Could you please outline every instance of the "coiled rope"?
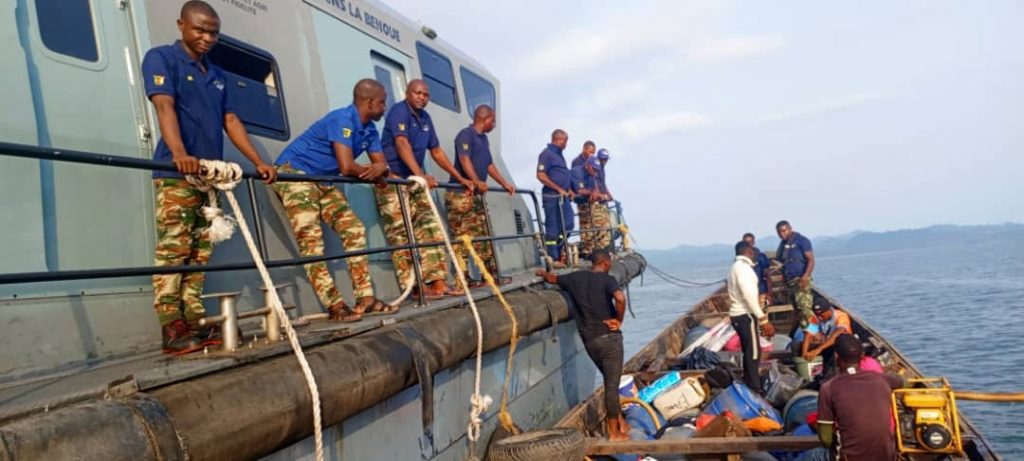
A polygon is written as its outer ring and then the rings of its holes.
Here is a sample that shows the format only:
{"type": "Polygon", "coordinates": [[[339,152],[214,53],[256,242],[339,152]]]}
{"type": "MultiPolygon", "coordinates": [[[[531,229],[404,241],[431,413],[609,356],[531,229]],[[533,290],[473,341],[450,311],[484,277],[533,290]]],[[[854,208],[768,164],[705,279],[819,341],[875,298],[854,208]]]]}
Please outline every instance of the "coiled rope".
{"type": "MultiPolygon", "coordinates": [[[[482,276],[500,302],[510,320],[511,326],[508,355],[500,407],[498,415],[501,426],[512,435],[520,434],[507,408],[508,404],[510,383],[513,372],[514,357],[518,340],[518,324],[514,311],[505,298],[492,275],[486,268],[486,265],[473,246],[471,237],[467,235],[460,235],[462,243],[472,257],[482,276]]],[[[469,269],[461,267],[462,263],[459,259],[458,264],[461,271],[469,269]]]]}
{"type": "MultiPolygon", "coordinates": [[[[468,440],[474,444],[479,439],[482,422],[482,415],[493,400],[489,396],[480,394],[482,367],[483,341],[482,323],[477,308],[462,270],[457,270],[456,275],[457,280],[464,291],[464,295],[469,305],[474,318],[477,338],[476,345],[475,373],[473,393],[471,397],[471,408],[467,433],[468,440]]],[[[431,198],[428,202],[434,217],[442,231],[441,233],[448,253],[452,260],[459,260],[453,248],[447,229],[433,200],[431,198]]],[[[424,190],[428,188],[425,178],[417,176],[408,177],[424,190]]]]}
{"type": "MultiPolygon", "coordinates": [[[[211,215],[211,227],[220,217],[222,227],[226,221],[229,230],[224,234],[223,227],[218,230],[221,241],[230,237],[233,230],[234,219],[236,219],[263,283],[267,287],[274,287],[273,282],[250,233],[243,213],[232,191],[242,179],[242,169],[237,163],[200,159],[201,170],[199,175],[187,175],[186,179],[197,188],[208,193],[210,197],[210,206],[203,208],[204,216],[211,215]],[[235,217],[226,217],[217,206],[216,190],[224,191],[235,217]]],[[[312,404],[316,461],[322,461],[324,457],[322,434],[322,423],[320,397],[314,375],[301,347],[298,337],[275,289],[269,289],[271,306],[285,330],[290,344],[304,375],[310,394],[312,404]]]]}

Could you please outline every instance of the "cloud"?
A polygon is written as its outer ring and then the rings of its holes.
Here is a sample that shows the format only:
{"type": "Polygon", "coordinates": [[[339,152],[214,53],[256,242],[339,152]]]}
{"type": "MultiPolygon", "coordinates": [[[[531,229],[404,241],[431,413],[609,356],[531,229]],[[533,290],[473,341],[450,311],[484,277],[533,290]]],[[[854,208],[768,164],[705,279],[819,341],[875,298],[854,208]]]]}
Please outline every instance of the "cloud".
{"type": "Polygon", "coordinates": [[[834,97],[820,100],[794,107],[783,111],[765,114],[757,117],[756,120],[760,122],[775,122],[808,116],[819,115],[841,111],[866,104],[878,100],[885,99],[884,95],[878,92],[863,92],[834,97]]]}
{"type": "Polygon", "coordinates": [[[627,138],[636,139],[647,138],[655,136],[671,134],[711,126],[714,122],[710,116],[700,113],[688,111],[679,111],[668,113],[647,115],[623,120],[613,123],[615,131],[624,134],[627,138]]]}
{"type": "Polygon", "coordinates": [[[692,46],[687,55],[691,62],[710,62],[737,59],[744,59],[767,54],[781,47],[784,42],[781,38],[769,36],[762,37],[736,37],[720,39],[714,39],[692,46]]]}

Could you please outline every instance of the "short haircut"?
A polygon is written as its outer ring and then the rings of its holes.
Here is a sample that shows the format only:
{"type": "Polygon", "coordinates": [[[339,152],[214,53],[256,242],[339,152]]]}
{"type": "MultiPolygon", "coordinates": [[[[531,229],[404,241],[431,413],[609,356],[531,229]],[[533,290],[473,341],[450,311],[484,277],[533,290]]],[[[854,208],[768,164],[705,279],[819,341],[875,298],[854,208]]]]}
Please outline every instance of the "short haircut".
{"type": "Polygon", "coordinates": [[[366,99],[371,99],[379,93],[377,92],[384,92],[386,96],[386,90],[384,86],[374,79],[364,78],[356,83],[353,89],[353,102],[366,99]]]}
{"type": "Polygon", "coordinates": [[[737,242],[735,246],[735,255],[742,255],[749,250],[753,248],[750,244],[745,241],[741,240],[742,241],[737,242]]]}
{"type": "Polygon", "coordinates": [[[592,264],[596,265],[605,261],[611,261],[611,257],[610,253],[606,250],[597,250],[592,253],[590,260],[591,259],[592,264]]]}
{"type": "Polygon", "coordinates": [[[864,350],[863,346],[858,338],[851,334],[842,334],[836,339],[835,346],[836,355],[844,362],[849,363],[856,363],[864,356],[864,350]]]}
{"type": "Polygon", "coordinates": [[[596,148],[596,144],[592,141],[590,140],[588,140],[583,144],[584,148],[591,147],[596,148]]]}
{"type": "Polygon", "coordinates": [[[789,222],[786,220],[781,220],[775,225],[776,231],[784,226],[789,227],[791,227],[789,222]]]}
{"type": "Polygon", "coordinates": [[[561,129],[556,129],[552,132],[551,137],[551,139],[554,140],[558,137],[565,137],[567,138],[568,136],[567,132],[561,129]]]}
{"type": "Polygon", "coordinates": [[[480,104],[474,111],[474,120],[480,120],[485,119],[490,116],[494,115],[494,110],[490,106],[485,104],[480,104]]]}
{"type": "Polygon", "coordinates": [[[745,240],[749,237],[751,239],[755,239],[755,238],[754,234],[748,232],[748,233],[743,234],[742,239],[745,240]]]}
{"type": "Polygon", "coordinates": [[[213,7],[204,1],[200,0],[190,0],[184,3],[180,11],[180,18],[184,19],[188,14],[195,13],[204,14],[211,17],[219,19],[219,15],[213,7]]]}

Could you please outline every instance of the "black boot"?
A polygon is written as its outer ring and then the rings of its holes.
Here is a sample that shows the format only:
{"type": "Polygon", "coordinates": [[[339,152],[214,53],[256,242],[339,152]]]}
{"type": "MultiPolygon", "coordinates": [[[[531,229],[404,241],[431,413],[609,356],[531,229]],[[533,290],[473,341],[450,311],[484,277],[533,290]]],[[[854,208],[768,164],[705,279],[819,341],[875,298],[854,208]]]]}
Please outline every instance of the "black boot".
{"type": "Polygon", "coordinates": [[[196,338],[184,321],[179,319],[163,326],[162,330],[163,338],[163,353],[171,355],[181,355],[200,350],[203,346],[200,340],[196,338]]]}

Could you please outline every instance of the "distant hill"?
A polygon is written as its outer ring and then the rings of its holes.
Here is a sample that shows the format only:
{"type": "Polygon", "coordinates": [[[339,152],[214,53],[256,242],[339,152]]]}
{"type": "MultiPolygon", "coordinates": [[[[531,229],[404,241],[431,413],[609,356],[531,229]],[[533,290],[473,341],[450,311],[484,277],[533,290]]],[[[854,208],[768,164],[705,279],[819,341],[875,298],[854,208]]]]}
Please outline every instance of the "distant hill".
{"type": "MultiPolygon", "coordinates": [[[[1004,239],[1024,242],[1024,224],[1014,223],[969,226],[953,225],[935,225],[923,228],[879,232],[857,231],[837,236],[810,236],[814,245],[816,254],[820,256],[866,253],[938,246],[966,244],[982,241],[1000,240],[1004,239]]],[[[698,266],[723,263],[731,260],[733,253],[732,244],[715,244],[704,246],[681,245],[667,250],[639,250],[653,264],[663,266],[684,263],[689,266],[698,266]]],[[[758,240],[758,247],[767,252],[772,252],[778,247],[778,237],[771,236],[758,240]]]]}

